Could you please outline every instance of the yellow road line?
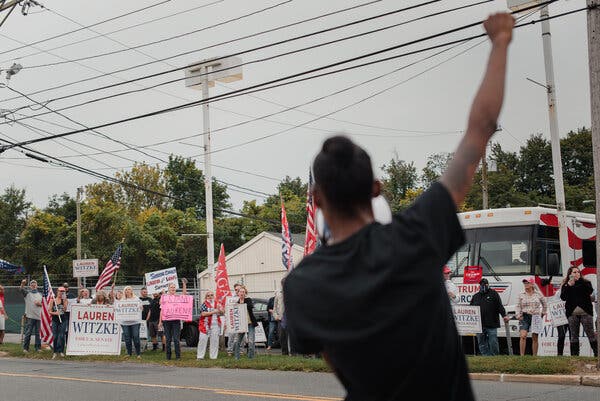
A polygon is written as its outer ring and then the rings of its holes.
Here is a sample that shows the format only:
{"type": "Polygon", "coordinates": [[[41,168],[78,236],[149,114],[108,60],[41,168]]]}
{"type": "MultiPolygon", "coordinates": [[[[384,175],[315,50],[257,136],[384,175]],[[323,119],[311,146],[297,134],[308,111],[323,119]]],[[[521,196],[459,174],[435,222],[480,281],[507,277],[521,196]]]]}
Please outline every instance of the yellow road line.
{"type": "Polygon", "coordinates": [[[291,400],[310,401],[342,401],[342,398],[312,396],[291,394],[248,391],[193,386],[179,385],[158,384],[118,381],[108,380],[57,376],[34,374],[13,373],[7,372],[0,372],[0,376],[11,377],[18,377],[42,379],[70,381],[91,383],[112,384],[142,387],[188,390],[205,391],[213,392],[218,394],[255,397],[272,398],[291,400]]]}

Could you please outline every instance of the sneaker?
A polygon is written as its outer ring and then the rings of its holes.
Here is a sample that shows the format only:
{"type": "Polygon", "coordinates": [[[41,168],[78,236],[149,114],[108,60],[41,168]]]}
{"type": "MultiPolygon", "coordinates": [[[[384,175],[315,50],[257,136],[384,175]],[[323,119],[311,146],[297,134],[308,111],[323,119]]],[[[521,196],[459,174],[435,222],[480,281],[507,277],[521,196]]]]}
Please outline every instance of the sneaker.
{"type": "Polygon", "coordinates": [[[265,349],[267,350],[271,350],[272,348],[273,347],[269,346],[265,349]]]}
{"type": "Polygon", "coordinates": [[[136,359],[137,357],[137,359],[141,359],[141,355],[137,355],[136,359]]]}
{"type": "Polygon", "coordinates": [[[53,360],[56,359],[57,355],[56,353],[53,353],[52,358],[53,360]]]}
{"type": "Polygon", "coordinates": [[[60,357],[65,357],[65,355],[62,351],[60,354],[60,357]]]}
{"type": "Polygon", "coordinates": [[[30,353],[29,352],[29,350],[23,349],[23,353],[26,354],[30,353]]]}

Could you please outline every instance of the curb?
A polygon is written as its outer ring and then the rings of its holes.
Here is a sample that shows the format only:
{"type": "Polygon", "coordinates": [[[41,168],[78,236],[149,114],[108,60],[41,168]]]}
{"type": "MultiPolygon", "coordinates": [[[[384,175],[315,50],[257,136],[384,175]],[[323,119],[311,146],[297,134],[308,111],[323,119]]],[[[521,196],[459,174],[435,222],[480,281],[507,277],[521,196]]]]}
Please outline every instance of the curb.
{"type": "Polygon", "coordinates": [[[541,383],[548,384],[571,385],[579,385],[600,387],[600,376],[596,375],[535,375],[513,374],[483,373],[471,373],[469,377],[473,380],[479,380],[505,382],[541,383]]]}

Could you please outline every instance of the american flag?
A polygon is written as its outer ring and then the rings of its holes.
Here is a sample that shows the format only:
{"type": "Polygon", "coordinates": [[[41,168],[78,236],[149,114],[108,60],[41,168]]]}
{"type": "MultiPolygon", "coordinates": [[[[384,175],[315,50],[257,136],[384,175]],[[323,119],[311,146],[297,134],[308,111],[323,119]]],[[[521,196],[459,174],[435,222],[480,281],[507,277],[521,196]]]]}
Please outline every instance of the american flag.
{"type": "Polygon", "coordinates": [[[122,243],[120,243],[111,258],[107,263],[102,273],[99,278],[95,288],[96,292],[100,290],[108,285],[112,279],[114,274],[119,268],[121,263],[122,243]]]}
{"type": "Polygon", "coordinates": [[[43,288],[43,294],[41,316],[40,328],[40,332],[41,340],[48,344],[53,344],[52,323],[52,318],[49,312],[48,306],[53,299],[54,301],[54,295],[47,272],[46,267],[44,265],[43,288]]]}
{"type": "Polygon", "coordinates": [[[306,233],[304,251],[304,256],[308,255],[314,251],[317,245],[317,240],[315,224],[315,207],[313,198],[311,190],[313,184],[312,171],[309,171],[309,180],[307,194],[307,202],[306,206],[307,216],[306,233]]]}
{"type": "Polygon", "coordinates": [[[282,234],[282,260],[284,268],[290,272],[293,268],[292,252],[293,244],[292,239],[290,234],[288,222],[284,205],[283,200],[281,202],[281,212],[282,234]]]}

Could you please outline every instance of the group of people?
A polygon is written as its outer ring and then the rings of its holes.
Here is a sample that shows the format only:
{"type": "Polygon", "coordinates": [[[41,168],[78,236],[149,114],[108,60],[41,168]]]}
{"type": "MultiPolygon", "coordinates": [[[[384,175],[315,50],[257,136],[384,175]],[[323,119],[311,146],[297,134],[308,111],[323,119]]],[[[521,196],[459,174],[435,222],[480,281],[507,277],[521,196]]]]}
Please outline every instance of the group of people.
{"type": "MultiPolygon", "coordinates": [[[[580,326],[588,338],[593,354],[597,356],[598,348],[593,318],[595,297],[592,283],[581,275],[579,268],[571,265],[562,281],[560,288],[554,295],[554,300],[561,300],[565,302],[565,312],[568,323],[556,326],[557,334],[557,355],[562,356],[564,352],[566,334],[569,333],[570,347],[570,355],[577,356],[580,352],[580,326]]],[[[548,307],[546,298],[536,287],[535,277],[531,276],[522,280],[524,288],[518,297],[515,307],[515,316],[519,323],[519,349],[520,355],[525,355],[528,335],[531,334],[531,349],[534,356],[538,354],[539,344],[539,332],[543,319],[546,315],[548,307]]],[[[499,355],[499,347],[497,331],[500,326],[500,316],[506,323],[510,320],[508,316],[498,293],[490,288],[488,279],[481,278],[479,291],[471,297],[470,305],[480,306],[482,328],[482,332],[476,334],[477,341],[480,354],[486,356],[499,355]]],[[[456,302],[457,289],[450,279],[451,268],[444,266],[443,272],[445,277],[446,289],[449,298],[452,302],[456,302]]]]}

